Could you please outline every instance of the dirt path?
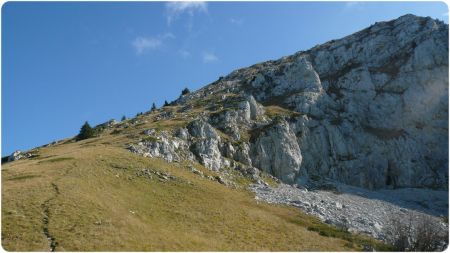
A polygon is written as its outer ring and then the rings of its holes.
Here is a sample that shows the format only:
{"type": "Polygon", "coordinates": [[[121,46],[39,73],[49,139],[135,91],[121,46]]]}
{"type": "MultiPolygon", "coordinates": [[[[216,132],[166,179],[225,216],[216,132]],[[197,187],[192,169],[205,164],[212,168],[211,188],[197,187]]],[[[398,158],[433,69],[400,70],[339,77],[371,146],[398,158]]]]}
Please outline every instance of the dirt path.
{"type": "Polygon", "coordinates": [[[48,199],[41,204],[41,206],[44,215],[42,220],[43,224],[43,232],[49,242],[49,248],[51,252],[54,252],[56,247],[58,243],[56,241],[55,237],[50,233],[49,228],[49,224],[51,215],[50,210],[51,201],[52,201],[60,194],[58,186],[53,182],[52,181],[51,185],[54,192],[53,196],[48,199]]]}
{"type": "Polygon", "coordinates": [[[76,167],[76,164],[72,164],[72,165],[65,169],[65,171],[57,178],[51,182],[51,185],[53,193],[51,197],[44,201],[41,205],[43,216],[42,220],[43,226],[42,232],[46,237],[48,241],[49,247],[50,252],[54,252],[58,244],[54,234],[53,235],[49,229],[50,220],[52,215],[50,209],[52,205],[51,201],[52,202],[60,195],[60,191],[56,182],[68,174],[70,170],[74,167],[76,167]]]}

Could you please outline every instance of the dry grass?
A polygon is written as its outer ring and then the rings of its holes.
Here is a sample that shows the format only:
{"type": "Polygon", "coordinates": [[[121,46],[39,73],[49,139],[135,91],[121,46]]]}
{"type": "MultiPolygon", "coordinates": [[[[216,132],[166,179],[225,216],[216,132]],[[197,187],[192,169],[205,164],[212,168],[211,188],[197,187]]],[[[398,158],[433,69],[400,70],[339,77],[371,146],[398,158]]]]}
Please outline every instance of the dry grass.
{"type": "Polygon", "coordinates": [[[269,105],[271,106],[265,106],[265,112],[267,116],[271,117],[280,116],[280,115],[285,116],[291,117],[292,116],[297,116],[301,115],[300,113],[283,108],[279,106],[273,105],[269,105]]]}

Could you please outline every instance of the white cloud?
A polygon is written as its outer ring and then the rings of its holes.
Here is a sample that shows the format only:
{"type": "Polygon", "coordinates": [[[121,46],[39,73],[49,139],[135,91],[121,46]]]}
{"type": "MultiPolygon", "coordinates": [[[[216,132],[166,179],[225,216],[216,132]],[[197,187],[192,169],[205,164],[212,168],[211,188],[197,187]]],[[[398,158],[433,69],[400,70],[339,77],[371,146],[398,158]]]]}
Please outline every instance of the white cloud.
{"type": "Polygon", "coordinates": [[[184,13],[188,13],[191,17],[192,16],[197,12],[202,12],[207,13],[208,11],[207,7],[207,3],[202,1],[179,1],[175,2],[170,2],[166,3],[166,11],[167,21],[169,25],[181,15],[184,13]]]}
{"type": "Polygon", "coordinates": [[[357,2],[346,2],[345,5],[345,7],[353,7],[357,5],[359,3],[357,2]]]}
{"type": "Polygon", "coordinates": [[[163,45],[164,40],[169,39],[173,39],[176,37],[171,33],[164,33],[166,34],[159,35],[155,37],[143,37],[139,36],[134,39],[131,43],[135,50],[137,55],[140,55],[151,50],[155,50],[159,48],[163,45]]]}
{"type": "Polygon", "coordinates": [[[229,19],[230,23],[231,23],[238,26],[242,25],[244,22],[244,20],[240,18],[231,18],[229,19]]]}
{"type": "Polygon", "coordinates": [[[205,63],[209,63],[213,62],[218,61],[218,57],[213,53],[209,52],[203,52],[203,62],[205,63]]]}
{"type": "Polygon", "coordinates": [[[135,48],[137,54],[139,55],[149,50],[153,50],[156,49],[162,45],[162,41],[161,39],[153,38],[138,37],[132,42],[132,46],[135,48]]]}
{"type": "Polygon", "coordinates": [[[344,9],[351,10],[349,9],[356,10],[354,9],[358,10],[362,10],[363,8],[363,6],[361,2],[356,1],[352,1],[350,2],[345,2],[344,9]]]}

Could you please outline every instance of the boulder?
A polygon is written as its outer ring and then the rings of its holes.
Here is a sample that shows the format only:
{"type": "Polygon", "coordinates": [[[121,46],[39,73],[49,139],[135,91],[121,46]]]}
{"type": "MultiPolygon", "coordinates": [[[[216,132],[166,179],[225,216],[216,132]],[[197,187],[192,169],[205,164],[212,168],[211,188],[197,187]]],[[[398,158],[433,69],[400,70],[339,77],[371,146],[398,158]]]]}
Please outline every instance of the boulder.
{"type": "Polygon", "coordinates": [[[8,162],[10,162],[18,160],[25,158],[27,157],[19,150],[18,150],[14,152],[8,157],[8,162]]]}

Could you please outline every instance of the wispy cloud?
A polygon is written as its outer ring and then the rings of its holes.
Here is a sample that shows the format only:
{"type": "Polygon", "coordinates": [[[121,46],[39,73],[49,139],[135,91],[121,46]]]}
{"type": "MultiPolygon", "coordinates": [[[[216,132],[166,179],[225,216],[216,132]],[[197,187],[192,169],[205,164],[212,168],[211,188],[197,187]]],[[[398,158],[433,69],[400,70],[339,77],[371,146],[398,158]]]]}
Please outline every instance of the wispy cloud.
{"type": "Polygon", "coordinates": [[[149,51],[158,49],[159,48],[163,45],[164,40],[169,39],[173,39],[176,37],[171,33],[164,33],[166,34],[159,35],[155,37],[145,37],[139,36],[134,39],[131,43],[135,50],[137,55],[141,55],[149,51]]]}
{"type": "Polygon", "coordinates": [[[188,51],[183,49],[179,50],[178,52],[181,56],[183,58],[187,58],[192,54],[188,51]]]}
{"type": "Polygon", "coordinates": [[[244,23],[244,20],[240,18],[231,18],[230,17],[229,22],[235,25],[240,26],[244,23]]]}
{"type": "Polygon", "coordinates": [[[159,36],[160,38],[165,39],[175,39],[175,35],[169,32],[165,33],[159,36]]]}
{"type": "Polygon", "coordinates": [[[355,10],[353,9],[362,10],[363,8],[363,6],[361,2],[355,1],[351,1],[349,2],[345,2],[344,9],[351,10],[349,9],[355,10]]]}
{"type": "Polygon", "coordinates": [[[158,48],[162,45],[162,41],[161,39],[153,38],[137,37],[132,43],[132,45],[135,49],[136,50],[136,54],[140,55],[149,50],[153,50],[158,48]]]}
{"type": "Polygon", "coordinates": [[[446,12],[441,15],[444,16],[448,17],[449,16],[449,12],[446,12]]]}
{"type": "Polygon", "coordinates": [[[170,2],[166,3],[166,12],[167,22],[169,25],[181,15],[184,13],[188,13],[192,17],[196,12],[200,12],[207,13],[208,11],[207,7],[207,3],[202,1],[178,1],[176,2],[170,2]]]}
{"type": "Polygon", "coordinates": [[[214,53],[210,52],[203,52],[202,58],[204,63],[210,63],[218,61],[218,58],[214,53]]]}
{"type": "Polygon", "coordinates": [[[358,3],[359,2],[345,2],[345,7],[351,8],[352,7],[356,6],[358,3]]]}

